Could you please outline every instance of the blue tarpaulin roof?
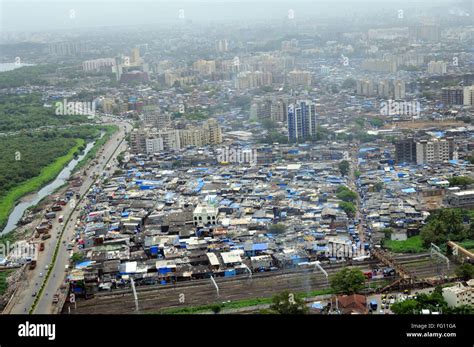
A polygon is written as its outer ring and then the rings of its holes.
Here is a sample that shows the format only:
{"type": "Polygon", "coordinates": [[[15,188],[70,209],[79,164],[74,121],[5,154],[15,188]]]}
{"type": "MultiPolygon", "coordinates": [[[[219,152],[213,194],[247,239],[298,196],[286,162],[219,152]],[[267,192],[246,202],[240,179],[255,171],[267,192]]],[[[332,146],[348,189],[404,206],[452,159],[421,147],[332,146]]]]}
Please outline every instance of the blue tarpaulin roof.
{"type": "Polygon", "coordinates": [[[204,184],[203,180],[201,179],[198,180],[198,184],[197,187],[193,190],[196,192],[198,192],[203,188],[204,184]]]}
{"type": "Polygon", "coordinates": [[[253,244],[252,249],[253,250],[258,251],[262,250],[266,250],[268,247],[267,243],[255,243],[257,244],[253,244]]]}
{"type": "Polygon", "coordinates": [[[78,264],[77,263],[75,267],[77,268],[81,268],[86,267],[92,264],[94,262],[90,261],[86,261],[82,262],[78,264]]]}
{"type": "Polygon", "coordinates": [[[363,153],[365,152],[372,151],[373,151],[377,149],[377,148],[372,147],[368,147],[366,148],[362,148],[358,151],[363,153]]]}

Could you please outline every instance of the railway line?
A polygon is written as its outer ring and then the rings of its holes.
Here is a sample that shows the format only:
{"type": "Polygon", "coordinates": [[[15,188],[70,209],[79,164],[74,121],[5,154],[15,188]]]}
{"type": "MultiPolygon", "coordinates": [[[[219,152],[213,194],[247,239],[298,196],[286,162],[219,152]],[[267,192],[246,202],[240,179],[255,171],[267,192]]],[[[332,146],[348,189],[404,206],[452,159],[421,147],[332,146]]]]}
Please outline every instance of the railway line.
{"type": "MultiPolygon", "coordinates": [[[[251,280],[245,275],[227,278],[216,278],[220,294],[218,298],[215,288],[209,279],[180,282],[176,284],[137,287],[140,313],[155,313],[163,309],[184,306],[201,305],[261,297],[270,297],[284,290],[297,293],[306,292],[328,288],[329,286],[324,275],[318,271],[310,268],[260,273],[254,273],[251,280]]],[[[135,312],[135,304],[131,288],[97,293],[94,298],[86,300],[82,299],[77,300],[77,305],[66,304],[62,313],[69,312],[68,305],[70,306],[71,314],[122,314],[135,312]]],[[[412,273],[419,278],[428,278],[438,276],[440,272],[448,274],[446,267],[430,261],[429,253],[424,254],[402,255],[393,257],[403,266],[409,268],[412,273]]],[[[385,266],[376,260],[368,260],[352,265],[364,271],[368,271],[374,268],[381,268],[385,266]]],[[[347,264],[322,265],[330,276],[334,274],[347,264]]],[[[371,280],[366,283],[385,283],[388,278],[371,280]]]]}

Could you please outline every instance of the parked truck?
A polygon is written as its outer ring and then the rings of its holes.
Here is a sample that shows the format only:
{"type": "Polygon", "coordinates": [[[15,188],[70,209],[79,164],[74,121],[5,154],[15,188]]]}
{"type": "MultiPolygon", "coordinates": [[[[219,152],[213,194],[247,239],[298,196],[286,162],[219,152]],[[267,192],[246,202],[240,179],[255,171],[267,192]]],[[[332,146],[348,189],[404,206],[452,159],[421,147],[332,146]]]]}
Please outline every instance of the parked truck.
{"type": "Polygon", "coordinates": [[[42,225],[44,224],[40,225],[36,227],[36,231],[39,233],[44,233],[48,231],[49,230],[49,226],[47,225],[42,225]]]}
{"type": "Polygon", "coordinates": [[[52,219],[56,217],[56,213],[54,212],[49,212],[45,214],[45,217],[48,219],[52,219]]]}
{"type": "Polygon", "coordinates": [[[36,268],[36,262],[37,264],[36,260],[32,260],[29,265],[29,269],[32,270],[36,268]]]}

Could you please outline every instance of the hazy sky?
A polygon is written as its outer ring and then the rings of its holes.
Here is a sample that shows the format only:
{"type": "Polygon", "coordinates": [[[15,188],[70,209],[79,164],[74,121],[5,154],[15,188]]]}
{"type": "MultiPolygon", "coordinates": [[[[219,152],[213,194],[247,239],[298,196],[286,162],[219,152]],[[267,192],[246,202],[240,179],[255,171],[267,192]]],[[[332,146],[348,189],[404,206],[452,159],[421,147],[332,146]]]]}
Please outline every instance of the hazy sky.
{"type": "Polygon", "coordinates": [[[287,18],[289,9],[294,10],[295,19],[311,16],[315,17],[328,13],[339,15],[349,14],[355,11],[378,9],[384,7],[394,7],[413,6],[414,2],[432,6],[437,3],[446,4],[467,0],[418,0],[414,1],[374,0],[299,0],[292,1],[258,0],[180,0],[174,1],[166,0],[29,0],[0,0],[0,31],[38,31],[58,29],[58,30],[80,28],[107,26],[134,25],[177,22],[179,15],[179,10],[183,8],[185,19],[195,22],[205,21],[254,20],[287,18]]]}

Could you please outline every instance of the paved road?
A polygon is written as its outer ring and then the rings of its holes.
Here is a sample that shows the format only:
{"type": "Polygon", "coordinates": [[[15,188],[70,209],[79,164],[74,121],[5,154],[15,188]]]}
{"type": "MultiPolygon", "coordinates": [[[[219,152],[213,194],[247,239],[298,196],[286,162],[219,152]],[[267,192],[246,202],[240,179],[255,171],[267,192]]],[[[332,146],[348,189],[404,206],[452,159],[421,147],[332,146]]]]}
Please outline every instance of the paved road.
{"type": "MultiPolygon", "coordinates": [[[[28,271],[28,277],[12,300],[5,313],[22,314],[29,312],[35,299],[35,294],[38,293],[43,281],[47,280],[44,291],[39,299],[38,304],[34,313],[47,314],[51,313],[53,308],[52,300],[54,295],[64,281],[65,275],[65,266],[69,261],[70,252],[66,249],[68,243],[74,235],[74,226],[80,211],[80,207],[74,210],[73,204],[68,203],[60,213],[64,216],[65,222],[72,211],[73,214],[65,226],[65,231],[60,240],[59,237],[62,226],[57,220],[54,221],[51,233],[52,237],[45,241],[45,250],[38,255],[37,265],[36,269],[28,271]],[[55,264],[51,264],[57,242],[61,243],[55,264]],[[45,279],[49,265],[54,267],[48,279],[45,279]]],[[[91,176],[92,172],[100,173],[105,171],[106,162],[115,153],[114,157],[119,153],[127,148],[123,142],[121,148],[116,151],[118,146],[125,135],[124,126],[126,126],[128,131],[131,129],[131,125],[127,123],[115,123],[119,125],[120,129],[117,133],[113,135],[103,148],[103,151],[98,160],[98,165],[92,165],[87,170],[87,174],[85,179],[79,190],[81,197],[86,194],[90,185],[95,181],[91,176]],[[105,155],[105,160],[101,157],[105,155]]],[[[113,119],[107,118],[104,118],[105,123],[113,119]]],[[[110,162],[112,167],[113,161],[110,162]]],[[[110,170],[114,170],[113,166],[110,170]]]]}

